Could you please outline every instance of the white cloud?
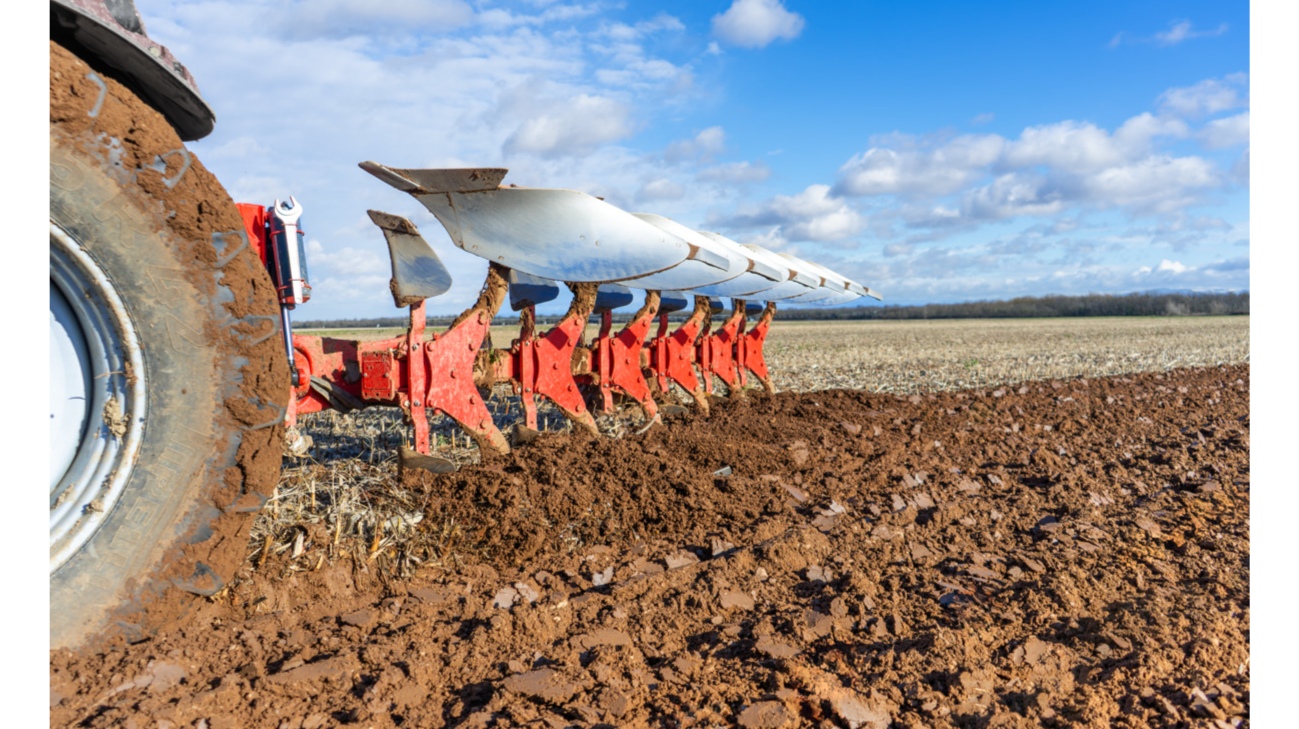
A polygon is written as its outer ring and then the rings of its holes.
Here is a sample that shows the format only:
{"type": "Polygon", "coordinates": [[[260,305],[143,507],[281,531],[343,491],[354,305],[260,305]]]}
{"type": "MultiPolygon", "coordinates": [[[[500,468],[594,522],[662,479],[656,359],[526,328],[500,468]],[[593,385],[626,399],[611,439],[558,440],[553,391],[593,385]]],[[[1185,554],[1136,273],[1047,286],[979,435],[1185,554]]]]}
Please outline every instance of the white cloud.
{"type": "Polygon", "coordinates": [[[760,206],[717,221],[727,226],[743,228],[763,228],[779,226],[781,235],[788,241],[837,241],[853,236],[864,227],[865,218],[845,200],[832,194],[830,186],[816,184],[795,195],[778,195],[760,206]]]}
{"type": "Polygon", "coordinates": [[[1248,111],[1234,116],[1214,120],[1208,123],[1198,132],[1197,136],[1205,147],[1212,149],[1220,149],[1249,143],[1250,125],[1250,115],[1248,111]]]}
{"type": "MultiPolygon", "coordinates": [[[[920,138],[897,134],[875,139],[872,147],[841,166],[835,192],[850,196],[897,195],[911,202],[880,214],[914,228],[959,230],[979,221],[1058,214],[1069,207],[1124,208],[1137,213],[1167,213],[1196,202],[1204,192],[1224,183],[1224,177],[1208,160],[1193,156],[1174,157],[1159,150],[1164,141],[1191,137],[1191,131],[1181,118],[1142,113],[1125,120],[1113,133],[1090,122],[1069,120],[1025,128],[1015,140],[995,135],[920,138]],[[942,201],[952,194],[960,196],[956,208],[942,201]]],[[[1241,126],[1239,119],[1210,127],[1215,141],[1224,139],[1241,126]]]]}
{"type": "Polygon", "coordinates": [[[497,29],[524,26],[540,26],[548,24],[575,20],[595,15],[601,10],[600,4],[561,4],[557,5],[551,4],[540,13],[535,15],[519,14],[500,8],[492,8],[479,12],[476,18],[477,22],[484,26],[497,29]]]}
{"type": "Polygon", "coordinates": [[[616,41],[630,41],[640,39],[646,35],[661,31],[681,32],[685,30],[685,25],[677,18],[666,13],[660,13],[651,19],[637,22],[631,25],[621,22],[609,24],[604,30],[608,37],[616,41]]]}
{"type": "Polygon", "coordinates": [[[721,126],[713,126],[700,131],[694,138],[676,141],[668,145],[664,152],[664,158],[669,162],[674,163],[699,160],[706,161],[725,150],[725,132],[721,126]]]}
{"type": "Polygon", "coordinates": [[[665,86],[681,89],[689,88],[692,83],[692,76],[689,70],[660,59],[637,59],[623,62],[620,68],[598,68],[594,74],[597,81],[609,87],[622,87],[627,88],[665,86]]]}
{"type": "Polygon", "coordinates": [[[990,184],[974,189],[962,197],[962,215],[976,219],[999,219],[1027,215],[1046,215],[1060,212],[1064,207],[1064,200],[1059,191],[1051,189],[1042,177],[1011,173],[999,176],[990,184]]]}
{"type": "Polygon", "coordinates": [[[1088,122],[1068,121],[1025,129],[1018,140],[1008,146],[1003,161],[1006,165],[1017,168],[1040,166],[1075,174],[1085,174],[1124,164],[1148,153],[1153,139],[1163,136],[1182,137],[1188,133],[1184,123],[1175,119],[1163,119],[1144,113],[1129,119],[1112,135],[1088,122]]]}
{"type": "Polygon", "coordinates": [[[959,190],[985,174],[988,167],[1000,159],[1006,140],[996,135],[969,135],[959,137],[937,148],[928,150],[921,149],[922,142],[910,137],[898,135],[891,139],[900,143],[901,149],[874,147],[852,158],[839,169],[836,191],[851,195],[898,194],[939,195],[959,190]]]}
{"type": "Polygon", "coordinates": [[[685,196],[685,188],[678,184],[666,178],[658,178],[645,183],[636,194],[636,199],[646,201],[671,200],[678,200],[685,196]]]}
{"type": "Polygon", "coordinates": [[[505,142],[503,149],[506,154],[529,153],[547,157],[576,156],[588,154],[601,145],[624,138],[631,133],[629,110],[625,104],[607,97],[580,94],[574,98],[555,99],[526,119],[505,142]]]}
{"type": "Polygon", "coordinates": [[[752,245],[757,245],[769,250],[788,252],[798,256],[798,247],[791,245],[782,233],[780,226],[774,226],[764,231],[743,235],[736,238],[737,242],[752,245]]]}
{"type": "Polygon", "coordinates": [[[753,163],[746,161],[741,161],[712,166],[702,169],[697,173],[696,178],[701,181],[729,183],[743,183],[760,182],[769,178],[771,174],[770,168],[761,162],[753,163]]]}
{"type": "Polygon", "coordinates": [[[391,0],[381,3],[375,3],[368,0],[301,0],[278,12],[280,29],[291,37],[304,38],[328,37],[335,38],[363,35],[384,35],[407,34],[418,31],[444,31],[462,26],[473,20],[474,14],[470,5],[462,0],[391,0]]]}
{"type": "Polygon", "coordinates": [[[1073,173],[1085,173],[1120,163],[1124,156],[1107,132],[1088,122],[1064,121],[1058,123],[1024,129],[1018,140],[1009,145],[1004,160],[1008,166],[1019,168],[1042,166],[1073,173]]]}
{"type": "Polygon", "coordinates": [[[1083,183],[1089,200],[1109,206],[1128,206],[1140,211],[1171,212],[1192,202],[1200,191],[1216,186],[1221,183],[1220,175],[1211,163],[1199,157],[1172,158],[1152,156],[1130,164],[1108,168],[1085,179],[1083,183]]]}
{"type": "Polygon", "coordinates": [[[1193,24],[1188,20],[1170,21],[1168,29],[1157,33],[1149,37],[1137,36],[1125,31],[1118,32],[1108,43],[1108,47],[1112,49],[1125,44],[1151,44],[1161,47],[1171,47],[1191,39],[1213,37],[1225,34],[1229,30],[1228,25],[1224,23],[1211,30],[1195,30],[1193,24]]]}
{"type": "Polygon", "coordinates": [[[1171,22],[1169,29],[1155,34],[1154,40],[1158,46],[1172,46],[1191,39],[1198,38],[1219,36],[1227,32],[1228,27],[1225,23],[1212,30],[1206,31],[1196,31],[1190,21],[1186,20],[1171,22]]]}
{"type": "Polygon", "coordinates": [[[1143,288],[1171,288],[1202,291],[1213,290],[1240,290],[1249,288],[1249,277],[1250,259],[1246,256],[1232,259],[1219,260],[1199,265],[1190,265],[1175,260],[1163,259],[1155,266],[1140,266],[1129,275],[1130,285],[1143,288]]]}
{"type": "Polygon", "coordinates": [[[786,10],[781,0],[735,0],[730,8],[722,14],[712,17],[713,34],[723,41],[733,45],[750,48],[761,48],[778,39],[792,40],[800,34],[805,24],[803,16],[786,10]]]}
{"type": "Polygon", "coordinates": [[[1199,117],[1219,113],[1248,105],[1248,97],[1241,97],[1242,90],[1247,92],[1248,76],[1243,73],[1236,73],[1217,79],[1207,79],[1192,86],[1169,89],[1159,98],[1161,111],[1167,113],[1185,117],[1199,117]]]}

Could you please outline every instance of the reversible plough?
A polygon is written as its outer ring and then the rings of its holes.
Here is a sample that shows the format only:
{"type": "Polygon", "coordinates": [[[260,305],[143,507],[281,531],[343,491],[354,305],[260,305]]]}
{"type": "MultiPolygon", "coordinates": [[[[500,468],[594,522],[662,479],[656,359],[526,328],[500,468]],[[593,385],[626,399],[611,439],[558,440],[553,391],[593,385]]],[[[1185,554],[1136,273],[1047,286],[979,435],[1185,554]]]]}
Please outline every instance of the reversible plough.
{"type": "Polygon", "coordinates": [[[525,418],[519,433],[537,430],[539,398],[548,401],[577,426],[598,433],[591,407],[611,414],[619,397],[638,403],[650,425],[659,420],[660,404],[674,384],[689,394],[698,410],[707,414],[717,378],[735,395],[748,387],[750,372],[767,392],[775,392],[762,349],[778,303],[832,306],[876,293],[817,264],[690,228],[655,214],[627,212],[578,191],[502,186],[505,169],[396,169],[365,161],[363,170],[416,198],[443,224],[455,245],[490,261],[479,299],[443,332],[427,332],[425,301],[448,291],[452,277],[409,219],[373,210],[368,213],[387,240],[392,266],[391,290],[396,307],[409,309],[409,326],[401,336],[379,340],[353,340],[293,334],[288,312],[310,297],[297,201],[270,207],[240,204],[250,238],[276,280],[282,311],[282,329],[293,376],[293,391],[285,422],[293,428],[299,415],[331,409],[346,412],[376,405],[400,407],[413,430],[413,448],[402,448],[403,463],[442,472],[455,466],[431,455],[429,417],[445,414],[473,438],[484,456],[508,453],[511,445],[494,422],[484,399],[497,383],[508,383],[521,400],[525,418]],[[488,328],[506,301],[519,316],[520,333],[507,350],[491,348],[488,328]],[[537,330],[536,307],[559,298],[561,280],[574,295],[566,315],[546,331],[537,330]],[[646,291],[642,306],[615,332],[612,313],[633,303],[632,288],[646,291]],[[589,345],[582,340],[591,316],[599,315],[599,333],[589,345]],[[713,318],[730,298],[732,312],[715,328],[713,318]],[[685,320],[673,329],[668,315],[688,310],[685,320]]]}

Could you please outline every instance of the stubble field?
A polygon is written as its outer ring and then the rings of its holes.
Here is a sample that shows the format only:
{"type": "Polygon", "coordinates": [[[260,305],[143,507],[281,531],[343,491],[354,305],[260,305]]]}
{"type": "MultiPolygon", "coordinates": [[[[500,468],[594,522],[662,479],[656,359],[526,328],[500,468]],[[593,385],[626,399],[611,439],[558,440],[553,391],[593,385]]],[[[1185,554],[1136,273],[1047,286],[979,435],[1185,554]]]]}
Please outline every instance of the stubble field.
{"type": "MultiPolygon", "coordinates": [[[[846,726],[1245,726],[1249,713],[1249,319],[1199,318],[821,323],[774,322],[767,357],[781,394],[728,400],[709,417],[675,416],[641,434],[635,412],[602,421],[605,439],[569,432],[553,412],[543,421],[555,432],[483,464],[451,427],[437,427],[441,451],[466,465],[454,475],[398,474],[393,456],[406,431],[390,413],[320,414],[302,421],[315,443],[309,457],[287,461],[281,486],[256,524],[242,575],[225,590],[145,643],[50,655],[53,726],[846,726]]],[[[503,390],[494,401],[497,422],[509,431],[519,410],[503,390]]]]}

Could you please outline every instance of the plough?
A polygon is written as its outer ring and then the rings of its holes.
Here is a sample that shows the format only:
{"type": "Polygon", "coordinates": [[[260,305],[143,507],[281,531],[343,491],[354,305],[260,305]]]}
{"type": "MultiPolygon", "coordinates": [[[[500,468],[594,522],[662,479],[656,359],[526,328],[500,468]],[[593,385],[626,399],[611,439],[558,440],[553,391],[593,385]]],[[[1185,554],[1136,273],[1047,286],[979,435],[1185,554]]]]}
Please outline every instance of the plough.
{"type": "MultiPolygon", "coordinates": [[[[132,0],[52,0],[50,10],[50,468],[50,646],[77,648],[111,625],[126,635],[147,636],[156,625],[147,608],[163,594],[217,595],[242,562],[245,530],[277,483],[285,428],[307,413],[384,406],[400,408],[413,432],[400,463],[441,472],[455,466],[433,455],[430,420],[446,415],[476,441],[484,458],[507,452],[539,427],[538,407],[548,402],[580,428],[596,431],[596,417],[629,400],[639,405],[649,429],[669,411],[674,388],[686,392],[701,412],[718,392],[742,393],[752,378],[771,391],[763,347],[777,305],[835,305],[872,292],[814,264],[690,229],[660,215],[628,213],[580,191],[504,186],[505,169],[418,170],[363,163],[362,169],[421,202],[446,229],[455,245],[490,261],[478,299],[443,331],[429,331],[425,302],[450,290],[451,276],[415,226],[404,217],[370,211],[389,246],[393,302],[409,312],[409,324],[401,335],[375,342],[293,334],[291,312],[311,298],[298,202],[236,206],[221,183],[183,144],[210,134],[216,118],[183,63],[146,34],[132,0]],[[484,400],[508,384],[517,394],[525,416],[506,439],[484,400]],[[489,327],[506,302],[519,315],[520,331],[507,348],[492,347],[489,327]],[[557,300],[564,285],[574,294],[566,315],[553,327],[538,326],[537,309],[557,300]],[[641,304],[623,326],[613,322],[637,300],[641,304]],[[598,317],[598,334],[586,341],[587,321],[598,317]]],[[[306,444],[289,429],[291,452],[306,444]]]]}
{"type": "Polygon", "coordinates": [[[660,402],[676,384],[705,415],[720,380],[733,395],[744,392],[751,373],[766,392],[775,391],[764,357],[764,343],[779,302],[833,306],[876,293],[817,264],[687,227],[660,215],[625,212],[580,191],[502,186],[504,169],[414,170],[364,162],[361,169],[419,200],[445,227],[455,245],[490,261],[479,299],[442,332],[427,332],[425,301],[450,289],[451,276],[413,223],[404,217],[372,210],[368,214],[387,239],[392,267],[391,290],[395,306],[409,310],[409,325],[401,336],[379,340],[351,340],[292,333],[289,311],[310,298],[296,199],[269,207],[239,204],[251,240],[278,285],[286,347],[293,374],[293,389],[285,423],[292,429],[300,415],[330,409],[346,412],[376,405],[400,407],[413,430],[413,448],[402,448],[403,463],[441,471],[455,468],[447,461],[432,457],[429,418],[440,415],[453,419],[476,443],[484,457],[510,452],[510,443],[495,423],[485,401],[496,384],[508,383],[523,405],[524,421],[517,433],[537,431],[539,399],[548,401],[576,426],[598,434],[593,409],[612,414],[620,397],[638,404],[649,427],[660,419],[660,402]],[[489,328],[507,299],[521,321],[519,335],[505,350],[490,347],[489,328]],[[546,331],[538,331],[535,307],[558,299],[562,281],[574,295],[566,315],[546,331]],[[646,291],[642,305],[615,333],[612,313],[633,303],[632,288],[646,291]],[[583,341],[587,322],[597,314],[601,325],[593,343],[583,341]],[[690,309],[685,319],[673,330],[668,315],[690,309]],[[732,303],[729,315],[714,327],[728,297],[732,303]]]}

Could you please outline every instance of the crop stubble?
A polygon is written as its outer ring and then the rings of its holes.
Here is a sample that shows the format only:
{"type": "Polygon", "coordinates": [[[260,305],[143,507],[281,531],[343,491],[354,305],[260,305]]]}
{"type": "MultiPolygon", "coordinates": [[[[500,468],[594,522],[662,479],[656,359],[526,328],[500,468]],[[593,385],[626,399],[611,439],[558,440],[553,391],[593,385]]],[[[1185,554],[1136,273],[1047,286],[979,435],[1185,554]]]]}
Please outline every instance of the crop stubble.
{"type": "Polygon", "coordinates": [[[636,438],[594,439],[578,434],[547,436],[508,457],[446,477],[398,476],[386,452],[402,433],[391,420],[321,415],[309,421],[319,461],[290,467],[259,526],[244,573],[227,591],[150,643],[78,655],[51,655],[52,725],[128,724],[318,726],[359,722],[363,725],[644,725],[839,726],[1246,725],[1249,705],[1248,630],[1248,319],[786,324],[773,328],[770,363],[784,389],[853,385],[910,392],[980,385],[973,391],[904,396],[833,391],[729,401],[707,420],[685,417],[636,438]],[[1100,375],[1192,365],[1202,367],[1098,381],[1100,375]],[[1082,376],[1088,379],[1017,384],[1022,380],[1082,376]]]}

